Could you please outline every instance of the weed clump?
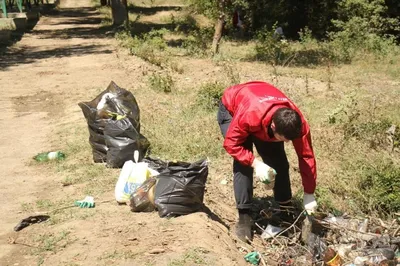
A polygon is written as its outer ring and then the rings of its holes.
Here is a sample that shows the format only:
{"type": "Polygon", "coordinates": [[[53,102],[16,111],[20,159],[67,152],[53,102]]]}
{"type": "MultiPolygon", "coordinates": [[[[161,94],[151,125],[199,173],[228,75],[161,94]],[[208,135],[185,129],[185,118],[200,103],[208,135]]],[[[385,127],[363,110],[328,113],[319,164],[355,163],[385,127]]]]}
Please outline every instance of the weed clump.
{"type": "Polygon", "coordinates": [[[148,62],[157,66],[161,66],[164,61],[159,54],[159,52],[163,51],[167,48],[167,44],[163,37],[166,32],[169,32],[165,29],[161,29],[159,30],[154,30],[139,36],[134,36],[133,38],[129,32],[121,32],[116,34],[116,37],[119,41],[121,46],[129,49],[131,54],[139,57],[148,62]]]}
{"type": "Polygon", "coordinates": [[[210,82],[203,84],[199,90],[197,100],[198,105],[209,111],[215,110],[218,106],[218,104],[222,97],[223,92],[226,87],[225,84],[224,84],[220,82],[216,81],[214,82],[210,82]]]}
{"type": "Polygon", "coordinates": [[[175,83],[171,75],[167,74],[169,73],[163,74],[153,73],[153,74],[149,76],[148,81],[150,86],[153,90],[161,92],[168,93],[172,92],[173,89],[175,85],[175,83]]]}
{"type": "Polygon", "coordinates": [[[383,216],[398,212],[400,211],[400,167],[398,167],[392,163],[385,163],[387,164],[382,164],[375,167],[369,166],[364,169],[364,175],[360,180],[358,186],[360,193],[358,200],[362,203],[361,206],[364,212],[369,213],[377,211],[383,216]]]}
{"type": "Polygon", "coordinates": [[[212,40],[213,34],[213,28],[200,28],[202,29],[198,29],[191,32],[184,41],[182,46],[185,48],[186,52],[188,55],[199,56],[205,56],[210,49],[210,45],[212,40]]]}

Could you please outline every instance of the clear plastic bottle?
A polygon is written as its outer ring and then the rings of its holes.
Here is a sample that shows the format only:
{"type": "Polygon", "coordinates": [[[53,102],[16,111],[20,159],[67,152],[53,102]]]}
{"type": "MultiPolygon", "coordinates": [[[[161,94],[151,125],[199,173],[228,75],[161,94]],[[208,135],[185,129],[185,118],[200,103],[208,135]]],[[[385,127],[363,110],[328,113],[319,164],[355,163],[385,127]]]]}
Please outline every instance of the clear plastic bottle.
{"type": "Polygon", "coordinates": [[[62,160],[66,158],[65,154],[59,151],[54,151],[52,152],[46,152],[40,153],[35,156],[34,157],[35,160],[39,162],[43,162],[53,160],[62,160]]]}
{"type": "Polygon", "coordinates": [[[273,168],[270,168],[268,172],[268,179],[263,182],[264,183],[267,190],[272,190],[274,188],[275,182],[275,178],[277,173],[276,172],[273,168]]]}

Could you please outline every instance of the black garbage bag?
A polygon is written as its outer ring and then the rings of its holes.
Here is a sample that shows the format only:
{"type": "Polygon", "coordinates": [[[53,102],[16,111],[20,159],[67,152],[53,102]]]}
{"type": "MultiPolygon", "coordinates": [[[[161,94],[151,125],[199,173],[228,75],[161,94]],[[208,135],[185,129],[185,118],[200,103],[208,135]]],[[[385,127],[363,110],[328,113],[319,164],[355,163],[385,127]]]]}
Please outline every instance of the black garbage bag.
{"type": "Polygon", "coordinates": [[[140,161],[149,146],[148,140],[136,130],[133,126],[131,122],[128,118],[126,118],[119,120],[112,120],[108,122],[104,129],[105,142],[108,149],[107,154],[106,160],[109,167],[122,167],[124,163],[129,160],[132,160],[134,151],[137,150],[139,151],[139,159],[140,161]]]}
{"type": "Polygon", "coordinates": [[[84,102],[78,103],[87,121],[90,135],[89,140],[92,150],[94,162],[107,162],[107,167],[122,167],[125,161],[133,159],[134,150],[138,150],[141,159],[144,156],[150,144],[146,138],[140,134],[140,110],[135,98],[131,92],[119,87],[112,81],[108,87],[94,99],[89,102],[84,102]]]}
{"type": "Polygon", "coordinates": [[[193,163],[183,162],[164,162],[147,157],[143,161],[148,162],[150,167],[160,172],[161,173],[157,177],[158,180],[155,187],[155,204],[160,217],[170,217],[189,214],[199,211],[203,206],[204,193],[208,174],[208,164],[207,160],[201,160],[193,163]]]}

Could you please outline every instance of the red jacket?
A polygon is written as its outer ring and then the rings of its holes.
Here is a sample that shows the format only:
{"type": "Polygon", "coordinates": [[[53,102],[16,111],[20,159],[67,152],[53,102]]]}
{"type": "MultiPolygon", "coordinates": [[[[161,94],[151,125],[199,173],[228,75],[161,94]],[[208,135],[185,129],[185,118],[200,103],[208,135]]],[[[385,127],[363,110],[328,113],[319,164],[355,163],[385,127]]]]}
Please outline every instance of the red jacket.
{"type": "Polygon", "coordinates": [[[251,165],[255,158],[252,152],[244,148],[242,144],[250,134],[261,140],[273,142],[278,140],[269,137],[266,129],[271,124],[273,115],[278,108],[287,107],[295,110],[300,114],[302,121],[302,137],[292,141],[299,160],[299,166],[305,193],[314,193],[316,185],[316,163],[313,151],[309,126],[307,122],[299,110],[281,91],[269,84],[262,82],[256,81],[242,84],[230,87],[225,90],[221,101],[232,116],[232,120],[226,135],[224,142],[224,147],[229,154],[236,160],[245,165],[251,165]]]}

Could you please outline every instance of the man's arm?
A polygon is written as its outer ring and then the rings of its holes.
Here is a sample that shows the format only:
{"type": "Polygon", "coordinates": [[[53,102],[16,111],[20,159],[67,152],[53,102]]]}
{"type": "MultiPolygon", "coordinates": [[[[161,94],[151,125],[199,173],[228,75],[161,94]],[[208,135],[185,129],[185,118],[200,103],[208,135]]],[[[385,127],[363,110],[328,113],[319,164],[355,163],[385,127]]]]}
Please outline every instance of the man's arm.
{"type": "Polygon", "coordinates": [[[300,173],[302,178],[302,183],[304,188],[304,192],[308,194],[313,194],[315,190],[316,186],[316,163],[312,145],[310,130],[308,124],[305,122],[303,125],[303,131],[305,134],[300,138],[293,140],[293,144],[295,149],[298,156],[300,173]]]}

